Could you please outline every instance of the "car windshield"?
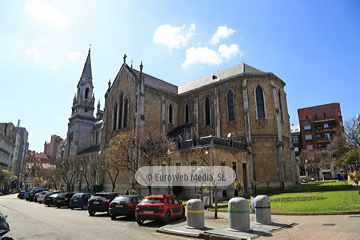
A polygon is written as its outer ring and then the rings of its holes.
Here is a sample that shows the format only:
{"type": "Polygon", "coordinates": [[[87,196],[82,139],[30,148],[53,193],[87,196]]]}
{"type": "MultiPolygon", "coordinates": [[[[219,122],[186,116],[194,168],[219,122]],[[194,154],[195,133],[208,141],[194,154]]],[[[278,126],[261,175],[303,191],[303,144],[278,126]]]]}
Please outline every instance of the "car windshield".
{"type": "Polygon", "coordinates": [[[142,200],[141,203],[163,203],[164,201],[164,199],[162,198],[146,198],[142,200]]]}
{"type": "Polygon", "coordinates": [[[60,194],[58,194],[57,197],[65,197],[67,195],[64,193],[60,194]]]}
{"type": "Polygon", "coordinates": [[[55,197],[59,194],[53,194],[51,195],[49,196],[51,197],[55,197]]]}
{"type": "Polygon", "coordinates": [[[100,198],[110,198],[110,195],[108,194],[101,194],[97,193],[99,194],[94,194],[93,197],[100,198]]]}
{"type": "Polygon", "coordinates": [[[75,194],[71,197],[74,199],[81,198],[82,194],[75,194]]]}

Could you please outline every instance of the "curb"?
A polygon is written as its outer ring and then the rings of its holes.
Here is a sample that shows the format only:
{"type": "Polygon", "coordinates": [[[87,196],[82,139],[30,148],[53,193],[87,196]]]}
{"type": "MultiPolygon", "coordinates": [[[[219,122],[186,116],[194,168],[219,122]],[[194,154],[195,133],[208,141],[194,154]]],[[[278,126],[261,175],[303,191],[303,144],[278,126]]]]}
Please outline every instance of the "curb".
{"type": "MultiPolygon", "coordinates": [[[[303,216],[320,215],[353,215],[360,214],[360,211],[350,211],[346,212],[322,212],[300,213],[283,213],[271,212],[271,215],[292,215],[303,216]]],[[[218,210],[218,212],[229,212],[226,210],[218,210]]],[[[215,212],[214,211],[213,209],[207,209],[207,211],[211,212],[215,212]]]]}

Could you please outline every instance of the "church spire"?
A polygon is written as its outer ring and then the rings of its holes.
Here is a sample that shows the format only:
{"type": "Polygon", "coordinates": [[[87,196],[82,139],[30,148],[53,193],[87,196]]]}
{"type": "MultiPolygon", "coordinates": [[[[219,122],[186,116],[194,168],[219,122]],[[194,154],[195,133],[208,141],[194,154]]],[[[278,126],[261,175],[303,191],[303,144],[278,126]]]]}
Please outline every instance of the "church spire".
{"type": "Polygon", "coordinates": [[[88,55],[86,61],[84,65],[83,71],[81,77],[87,76],[88,77],[92,78],[91,62],[90,55],[91,50],[89,47],[88,55]]]}

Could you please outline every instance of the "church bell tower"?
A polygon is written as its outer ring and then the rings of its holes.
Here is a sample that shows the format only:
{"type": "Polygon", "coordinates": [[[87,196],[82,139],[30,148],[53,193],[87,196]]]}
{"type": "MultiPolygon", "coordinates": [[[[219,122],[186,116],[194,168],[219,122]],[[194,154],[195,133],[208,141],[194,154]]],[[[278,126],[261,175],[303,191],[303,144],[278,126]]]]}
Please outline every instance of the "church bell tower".
{"type": "Polygon", "coordinates": [[[92,75],[90,53],[90,49],[89,49],[87,58],[79,81],[77,85],[77,91],[73,99],[73,103],[72,107],[71,116],[69,119],[67,137],[67,143],[65,153],[65,157],[69,157],[74,156],[91,146],[91,136],[93,124],[95,122],[94,113],[94,107],[95,99],[93,91],[94,87],[92,81],[92,75]]]}

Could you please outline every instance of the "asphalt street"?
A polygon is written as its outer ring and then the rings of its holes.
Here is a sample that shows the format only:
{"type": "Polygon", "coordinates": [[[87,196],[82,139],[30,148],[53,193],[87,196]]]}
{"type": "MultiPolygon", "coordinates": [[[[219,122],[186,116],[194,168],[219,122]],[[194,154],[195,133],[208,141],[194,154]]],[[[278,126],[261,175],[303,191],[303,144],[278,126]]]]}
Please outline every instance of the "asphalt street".
{"type": "Polygon", "coordinates": [[[163,226],[160,222],[146,221],[143,226],[138,226],[135,220],[124,217],[120,217],[116,220],[111,220],[107,214],[98,213],[94,216],[90,216],[86,210],[75,209],[71,210],[66,207],[60,208],[52,207],[48,207],[41,204],[18,199],[15,194],[10,195],[0,196],[0,210],[4,215],[8,215],[7,219],[12,230],[4,236],[12,237],[16,240],[25,239],[44,240],[53,239],[75,239],[79,240],[86,239],[134,239],[138,240],[145,239],[155,239],[159,240],[178,239],[189,239],[189,238],[164,234],[156,232],[156,229],[163,226]]]}

